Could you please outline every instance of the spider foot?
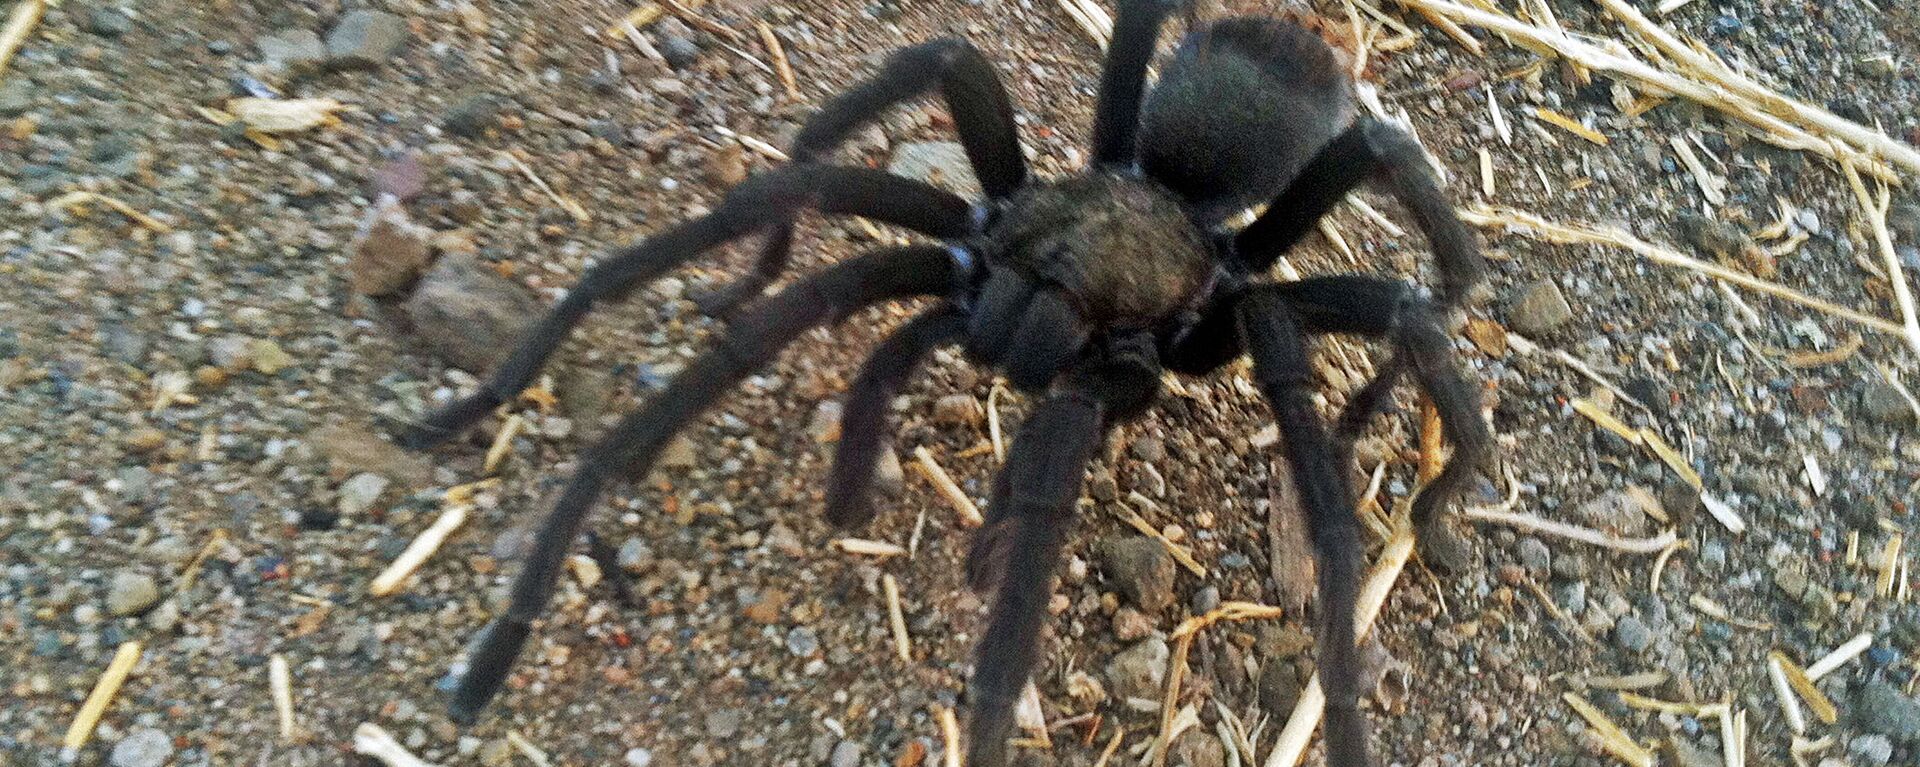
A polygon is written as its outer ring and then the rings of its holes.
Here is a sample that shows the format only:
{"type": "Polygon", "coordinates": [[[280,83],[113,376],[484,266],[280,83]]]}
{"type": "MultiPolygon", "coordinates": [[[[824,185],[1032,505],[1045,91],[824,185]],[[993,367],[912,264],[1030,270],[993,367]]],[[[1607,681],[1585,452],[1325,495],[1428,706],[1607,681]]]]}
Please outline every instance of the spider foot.
{"type": "Polygon", "coordinates": [[[1423,562],[1436,570],[1446,573],[1456,573],[1466,571],[1472,563],[1474,551],[1470,542],[1461,534],[1455,531],[1440,518],[1436,517],[1418,525],[1417,534],[1418,551],[1423,562]]]}
{"type": "Polygon", "coordinates": [[[531,628],[531,622],[502,617],[495,619],[484,629],[469,657],[468,668],[460,677],[448,703],[448,717],[459,725],[471,725],[501,688],[508,677],[508,670],[528,639],[531,628]]]}
{"type": "Polygon", "coordinates": [[[407,425],[398,436],[401,446],[409,450],[422,451],[439,445],[455,437],[483,418],[500,404],[499,399],[490,393],[482,391],[431,413],[422,420],[407,425]]]}

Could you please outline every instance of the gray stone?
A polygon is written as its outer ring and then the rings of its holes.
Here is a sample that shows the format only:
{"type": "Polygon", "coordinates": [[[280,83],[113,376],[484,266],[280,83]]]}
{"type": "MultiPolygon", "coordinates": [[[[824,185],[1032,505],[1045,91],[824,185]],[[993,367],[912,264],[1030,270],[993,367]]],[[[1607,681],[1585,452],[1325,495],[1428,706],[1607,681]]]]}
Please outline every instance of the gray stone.
{"type": "Polygon", "coordinates": [[[108,611],[115,616],[133,615],[146,611],[158,602],[161,596],[157,582],[150,576],[129,571],[120,571],[112,577],[105,600],[108,611]]]}
{"type": "Polygon", "coordinates": [[[1164,609],[1174,602],[1173,588],[1175,573],[1175,564],[1169,552],[1156,540],[1142,536],[1106,538],[1098,545],[1098,554],[1105,577],[1131,602],[1145,612],[1152,614],[1164,609]]]}
{"type": "Polygon", "coordinates": [[[636,747],[628,750],[624,756],[625,764],[629,767],[651,767],[652,761],[652,755],[650,750],[636,747]]]}
{"type": "Polygon", "coordinates": [[[837,400],[823,400],[817,404],[807,429],[808,436],[816,443],[830,443],[839,441],[841,431],[842,403],[837,400]]]}
{"type": "Polygon", "coordinates": [[[294,73],[309,71],[322,67],[327,62],[327,48],[320,36],[311,29],[295,29],[279,30],[256,41],[262,61],[268,66],[285,72],[294,73]]]}
{"type": "Polygon", "coordinates": [[[739,709],[719,709],[708,712],[705,718],[705,724],[708,735],[718,739],[725,739],[733,737],[739,730],[742,719],[742,715],[739,709]]]}
{"type": "Polygon", "coordinates": [[[641,537],[633,537],[626,540],[617,552],[616,563],[621,569],[631,572],[636,572],[643,569],[653,562],[654,552],[641,537]]]}
{"type": "Polygon", "coordinates": [[[1536,538],[1529,537],[1521,540],[1518,545],[1518,554],[1521,564],[1536,574],[1550,572],[1552,556],[1551,550],[1541,541],[1536,538]]]}
{"type": "Polygon", "coordinates": [[[880,451],[875,470],[875,485],[885,494],[897,496],[905,489],[905,477],[902,463],[895,449],[888,448],[880,451]]]}
{"type": "Polygon", "coordinates": [[[1890,425],[1905,425],[1914,421],[1914,415],[1909,403],[1894,387],[1883,381],[1875,378],[1869,378],[1861,395],[1861,407],[1867,417],[1877,422],[1890,425]]]}
{"type": "Polygon", "coordinates": [[[502,363],[531,323],[546,310],[523,286],[504,277],[469,256],[445,256],[422,278],[402,308],[416,335],[430,351],[451,364],[473,373],[487,373],[502,363]]]}
{"type": "Polygon", "coordinates": [[[1617,644],[1626,651],[1637,654],[1643,652],[1651,646],[1654,639],[1653,632],[1636,616],[1629,615],[1618,620],[1614,627],[1614,637],[1617,644]]]}
{"type": "Polygon", "coordinates": [[[788,632],[785,639],[787,648],[791,654],[801,657],[810,657],[819,651],[819,643],[816,635],[811,629],[804,627],[795,627],[788,632]]]}
{"type": "Polygon", "coordinates": [[[908,142],[897,145],[886,169],[891,173],[923,181],[943,188],[970,199],[978,199],[983,193],[962,145],[956,142],[934,141],[930,142],[908,142]]]}
{"type": "Polygon", "coordinates": [[[1573,311],[1557,284],[1550,280],[1540,280],[1521,287],[1516,293],[1509,311],[1509,325],[1522,334],[1534,336],[1544,335],[1565,324],[1573,318],[1573,311]]]}
{"type": "Polygon", "coordinates": [[[933,418],[936,423],[953,426],[971,426],[980,422],[983,416],[983,410],[977,399],[967,394],[951,394],[942,397],[936,401],[933,407],[933,418]]]}
{"type": "Polygon", "coordinates": [[[173,752],[172,740],[166,733],[150,728],[140,728],[132,731],[115,745],[111,753],[111,767],[161,767],[166,764],[173,752]]]}
{"type": "Polygon", "coordinates": [[[1887,764],[1891,760],[1893,745],[1891,741],[1886,735],[1872,734],[1854,737],[1848,744],[1848,753],[1857,759],[1859,763],[1872,767],[1876,767],[1887,764]]]}
{"type": "Polygon", "coordinates": [[[1129,698],[1159,700],[1163,680],[1168,670],[1170,650],[1166,642],[1156,637],[1151,637],[1137,643],[1113,657],[1106,669],[1108,686],[1122,703],[1129,698]]]}
{"type": "Polygon", "coordinates": [[[86,18],[86,31],[96,35],[116,40],[134,30],[133,20],[119,10],[108,8],[97,8],[88,12],[86,18]]]}
{"type": "Polygon", "coordinates": [[[344,482],[339,488],[336,507],[341,515],[349,517],[358,515],[373,507],[390,484],[390,480],[379,474],[368,472],[355,475],[344,482]]]}
{"type": "Polygon", "coordinates": [[[485,92],[463,94],[457,97],[441,118],[441,127],[449,133],[462,138],[476,138],[484,135],[487,130],[495,125],[503,103],[496,95],[485,92]]]}
{"type": "Polygon", "coordinates": [[[33,90],[24,79],[15,78],[5,82],[0,82],[0,117],[12,118],[24,114],[33,106],[33,90]]]}
{"type": "Polygon", "coordinates": [[[1920,702],[1902,693],[1897,687],[1882,679],[1874,679],[1857,689],[1852,716],[1857,726],[1869,732],[1883,735],[1902,743],[1920,742],[1920,702]]]}
{"type": "Polygon", "coordinates": [[[859,767],[863,753],[863,747],[857,742],[850,740],[843,740],[835,746],[828,761],[830,767],[859,767]]]}
{"type": "Polygon", "coordinates": [[[344,15],[327,35],[326,46],[329,66],[340,69],[377,68],[401,49],[411,35],[406,19],[393,14],[371,10],[355,10],[344,15]]]}

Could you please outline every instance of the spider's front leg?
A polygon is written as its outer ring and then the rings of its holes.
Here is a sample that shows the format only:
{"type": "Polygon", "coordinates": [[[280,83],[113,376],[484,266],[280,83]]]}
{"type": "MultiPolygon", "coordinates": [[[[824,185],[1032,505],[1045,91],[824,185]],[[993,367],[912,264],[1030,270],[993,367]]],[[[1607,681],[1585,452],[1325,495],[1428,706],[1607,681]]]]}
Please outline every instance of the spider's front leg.
{"type": "Polygon", "coordinates": [[[425,450],[462,432],[523,391],[552,354],[599,300],[620,298],[693,257],[773,222],[788,219],[800,208],[813,207],[822,211],[873,218],[936,237],[964,237],[974,226],[971,206],[963,199],[930,186],[874,170],[810,164],[788,166],[754,177],[734,189],[711,214],[661,231],[643,241],[613,253],[587,271],[558,304],[532,328],[478,392],[430,414],[422,422],[410,425],[400,438],[403,446],[425,450]]]}
{"type": "Polygon", "coordinates": [[[1360,686],[1354,622],[1364,551],[1345,468],[1336,463],[1336,453],[1316,410],[1303,326],[1285,299],[1258,287],[1244,292],[1234,304],[1242,338],[1253,361],[1256,381],[1273,409],[1306,516],[1315,556],[1321,618],[1318,666],[1326,700],[1324,741],[1328,750],[1328,764],[1343,767],[1369,766],[1365,718],[1359,708],[1360,686]]]}
{"type": "Polygon", "coordinates": [[[1014,703],[1040,661],[1042,629],[1053,576],[1082,487],[1086,466],[1113,423],[1136,416],[1150,405],[1161,386],[1151,340],[1140,334],[1097,343],[1023,424],[994,483],[985,524],[976,537],[967,561],[969,585],[978,592],[995,591],[991,611],[976,653],[976,669],[968,690],[971,714],[967,763],[976,767],[999,767],[1006,763],[1007,739],[1014,731],[1014,703]]]}
{"type": "MultiPolygon", "coordinates": [[[[938,89],[948,105],[957,133],[981,187],[990,200],[1001,200],[1025,184],[1028,174],[1008,96],[991,63],[971,44],[960,38],[945,38],[902,49],[889,56],[880,71],[829,101],[803,126],[788,153],[794,163],[822,161],[855,131],[891,107],[938,89]]],[[[703,313],[721,317],[758,296],[786,269],[790,256],[794,225],[791,217],[774,223],[750,272],[694,299],[703,313]]]]}

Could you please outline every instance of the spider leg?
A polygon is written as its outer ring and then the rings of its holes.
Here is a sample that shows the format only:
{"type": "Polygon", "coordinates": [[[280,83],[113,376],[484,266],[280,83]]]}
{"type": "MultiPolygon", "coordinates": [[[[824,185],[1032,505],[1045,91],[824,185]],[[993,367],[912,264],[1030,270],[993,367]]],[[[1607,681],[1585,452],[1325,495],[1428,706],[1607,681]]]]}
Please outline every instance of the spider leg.
{"type": "Polygon", "coordinates": [[[537,619],[550,599],[570,547],[605,485],[618,476],[644,472],[675,433],[802,333],[878,301],[951,291],[959,277],[945,248],[911,247],[873,252],[850,259],[798,282],[741,317],[711,351],[701,356],[643,408],[627,416],[583,456],[579,467],[534,539],[533,550],[515,580],[506,612],[492,621],[483,632],[452,695],[449,715],[457,721],[470,723],[498,691],[537,619]]]}
{"type": "Polygon", "coordinates": [[[1455,213],[1417,142],[1408,133],[1387,123],[1363,117],[1321,149],[1302,171],[1298,179],[1272,201],[1265,213],[1235,236],[1234,249],[1249,271],[1264,272],[1358,184],[1374,175],[1407,208],[1428,239],[1437,259],[1441,281],[1440,304],[1450,308],[1472,302],[1485,282],[1485,264],[1476,239],[1455,213]]]}
{"type": "MultiPolygon", "coordinates": [[[[991,62],[970,43],[960,38],[945,38],[898,50],[887,58],[880,71],[829,101],[804,124],[788,153],[794,163],[822,161],[854,131],[894,105],[917,98],[937,87],[948,105],[958,135],[981,186],[991,200],[1003,199],[1026,182],[1028,171],[1013,118],[1011,102],[991,62]]],[[[794,225],[790,218],[773,226],[750,272],[695,300],[703,312],[715,316],[727,314],[743,303],[759,296],[788,266],[794,225]]]]}
{"type": "Polygon", "coordinates": [[[1353,397],[1341,418],[1343,448],[1350,448],[1351,440],[1386,400],[1394,378],[1410,374],[1432,402],[1455,452],[1438,476],[1427,484],[1413,502],[1412,515],[1418,533],[1423,559],[1443,569],[1459,570],[1470,561],[1471,547],[1445,524],[1444,510],[1462,495],[1474,472],[1491,462],[1494,444],[1489,428],[1480,415],[1479,392],[1457,366],[1452,342],[1435,308],[1403,281],[1344,274],[1261,287],[1282,300],[1315,332],[1351,332],[1389,340],[1395,356],[1377,370],[1375,378],[1353,397]]]}
{"type": "Polygon", "coordinates": [[[1315,554],[1321,617],[1318,667],[1327,702],[1324,737],[1328,750],[1327,764],[1343,767],[1368,766],[1366,721],[1359,708],[1360,684],[1354,620],[1361,573],[1362,543],[1345,471],[1335,463],[1335,452],[1313,403],[1310,367],[1304,341],[1305,328],[1288,302],[1275,293],[1257,288],[1244,293],[1236,306],[1244,340],[1254,363],[1255,379],[1274,410],[1304,509],[1315,554]]]}
{"type": "Polygon", "coordinates": [[[1006,739],[1013,733],[1015,701],[1040,660],[1040,640],[1055,568],[1080,494],[1087,463],[1113,423],[1139,414],[1150,404],[1160,387],[1160,369],[1154,359],[1151,337],[1131,333],[1090,351],[1050,398],[1041,403],[1022,426],[995,481],[983,527],[976,536],[967,560],[969,586],[978,592],[995,591],[985,631],[976,650],[976,668],[968,689],[971,710],[968,764],[989,767],[1006,764],[1006,739]]]}
{"type": "Polygon", "coordinates": [[[944,239],[963,236],[972,229],[969,203],[932,186],[868,169],[809,164],[788,166],[752,178],[733,189],[711,214],[673,227],[616,252],[587,271],[565,297],[523,337],[513,352],[476,394],[449,405],[407,428],[400,441],[409,448],[424,449],[452,438],[522,391],[572,330],[599,300],[621,297],[698,254],[746,234],[770,222],[782,220],[804,206],[828,212],[875,218],[944,239]]]}
{"type": "Polygon", "coordinates": [[[872,352],[849,387],[844,402],[841,433],[826,486],[824,510],[830,523],[843,528],[862,526],[872,519],[871,491],[875,470],[881,451],[889,449],[893,431],[887,417],[890,405],[929,351],[960,336],[966,330],[964,315],[952,305],[943,305],[920,314],[897,329],[872,352]]]}
{"type": "Polygon", "coordinates": [[[1162,24],[1177,4],[1168,0],[1119,0],[1112,38],[1109,46],[1098,93],[1093,130],[1093,159],[1096,164],[1111,166],[1127,166],[1135,162],[1140,113],[1146,73],[1156,48],[1162,24]]]}

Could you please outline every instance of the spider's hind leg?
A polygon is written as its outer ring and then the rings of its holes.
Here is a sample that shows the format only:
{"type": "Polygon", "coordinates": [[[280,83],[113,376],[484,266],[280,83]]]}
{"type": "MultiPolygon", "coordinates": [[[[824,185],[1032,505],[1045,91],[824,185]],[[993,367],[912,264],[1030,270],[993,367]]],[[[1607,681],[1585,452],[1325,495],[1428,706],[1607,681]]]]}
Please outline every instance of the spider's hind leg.
{"type": "Polygon", "coordinates": [[[894,331],[873,351],[845,393],[841,435],[826,485],[824,509],[830,523],[846,529],[866,524],[874,515],[871,494],[876,467],[883,451],[891,449],[892,427],[887,417],[893,401],[928,352],[960,336],[965,330],[965,316],[949,304],[923,312],[894,331]]]}

